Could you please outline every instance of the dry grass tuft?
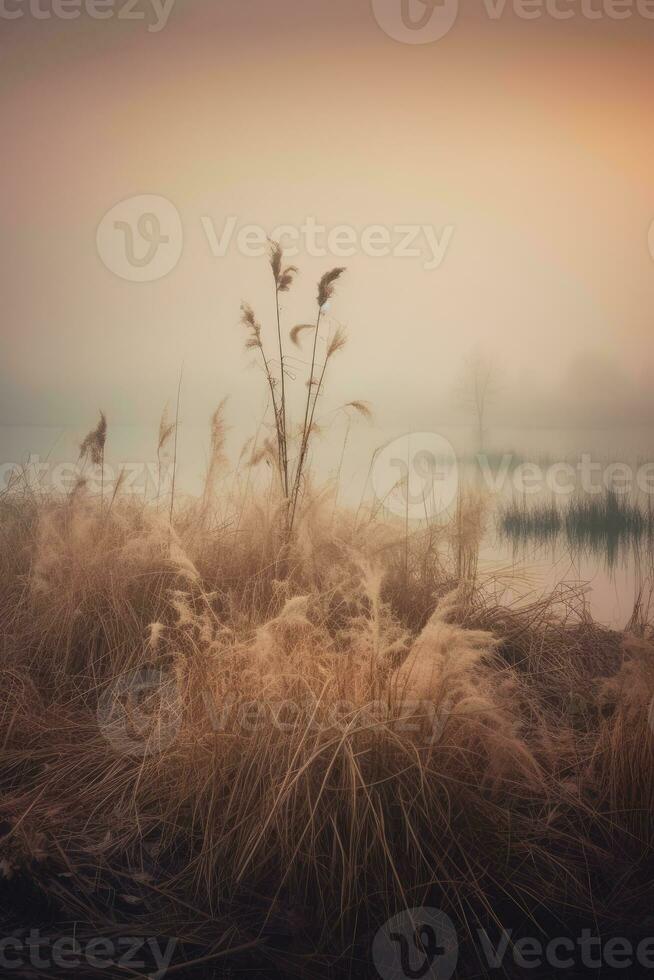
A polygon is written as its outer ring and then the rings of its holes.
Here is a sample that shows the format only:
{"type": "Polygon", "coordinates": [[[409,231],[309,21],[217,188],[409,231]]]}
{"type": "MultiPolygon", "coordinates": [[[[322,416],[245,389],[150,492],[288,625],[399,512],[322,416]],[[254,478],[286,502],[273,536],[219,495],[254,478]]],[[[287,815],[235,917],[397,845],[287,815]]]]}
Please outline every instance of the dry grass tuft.
{"type": "MultiPolygon", "coordinates": [[[[175,968],[182,976],[217,977],[243,969],[260,978],[373,976],[370,939],[390,914],[426,904],[444,909],[456,922],[462,944],[461,976],[477,975],[465,934],[476,924],[558,936],[596,925],[617,936],[633,933],[654,878],[654,638],[647,627],[620,636],[589,621],[579,593],[568,589],[530,606],[506,608],[478,581],[477,556],[485,519],[484,500],[462,493],[450,524],[397,525],[379,518],[379,506],[351,513],[335,506],[333,490],[313,486],[308,458],[328,364],[346,340],[339,327],[319,337],[324,308],[344,270],[339,267],[321,277],[315,325],[293,328],[291,342],[313,330],[303,422],[294,434],[285,395],[285,355],[277,301],[278,368],[268,356],[262,328],[248,304],[241,309],[247,344],[262,360],[273,416],[267,432],[243,448],[247,478],[218,481],[226,466],[224,402],[210,419],[211,454],[201,500],[173,500],[180,395],[174,424],[161,420],[157,444],[160,468],[175,434],[171,506],[121,496],[119,487],[106,507],[81,481],[67,497],[48,496],[20,481],[0,496],[0,684],[0,920],[5,934],[29,921],[56,931],[75,921],[77,937],[133,933],[177,939],[175,968]],[[254,491],[248,464],[270,462],[271,486],[254,491]]],[[[269,255],[276,297],[290,287],[296,272],[273,242],[269,255]]],[[[104,416],[82,444],[82,456],[103,468],[107,429],[104,416]]],[[[369,418],[367,403],[353,400],[342,407],[369,418]]]]}
{"type": "MultiPolygon", "coordinates": [[[[202,509],[178,507],[170,548],[167,523],[158,510],[118,498],[104,515],[84,493],[65,500],[21,498],[2,501],[3,566],[2,595],[4,707],[0,715],[4,836],[0,845],[0,890],[26,884],[61,916],[72,916],[102,935],[136,914],[156,936],[182,936],[181,960],[215,947],[205,926],[219,921],[225,949],[255,942],[245,961],[285,975],[302,972],[280,937],[294,915],[301,923],[289,948],[312,958],[316,976],[339,958],[366,956],[367,934],[401,907],[438,904],[463,923],[471,918],[510,925],[521,907],[542,914],[617,916],[603,903],[608,871],[624,870],[610,894],[624,922],[636,905],[652,844],[652,745],[648,706],[654,693],[653,648],[649,639],[627,637],[614,674],[591,687],[580,651],[610,643],[593,625],[555,610],[501,610],[456,584],[457,567],[444,532],[438,543],[420,534],[410,541],[410,577],[433,602],[429,617],[397,595],[403,581],[392,576],[406,544],[393,528],[344,513],[334,515],[326,497],[312,493],[290,544],[279,534],[278,514],[255,495],[238,502],[238,534],[230,524],[217,531],[202,509]],[[165,688],[116,694],[116,682],[135,671],[165,679],[165,688]],[[97,720],[105,704],[126,727],[118,741],[97,720]],[[571,697],[584,689],[587,703],[580,716],[571,697]],[[198,535],[194,522],[202,518],[212,535],[198,535]],[[439,553],[440,563],[425,559],[424,549],[439,553]]],[[[222,419],[214,417],[214,450],[221,449],[222,419]]]]}

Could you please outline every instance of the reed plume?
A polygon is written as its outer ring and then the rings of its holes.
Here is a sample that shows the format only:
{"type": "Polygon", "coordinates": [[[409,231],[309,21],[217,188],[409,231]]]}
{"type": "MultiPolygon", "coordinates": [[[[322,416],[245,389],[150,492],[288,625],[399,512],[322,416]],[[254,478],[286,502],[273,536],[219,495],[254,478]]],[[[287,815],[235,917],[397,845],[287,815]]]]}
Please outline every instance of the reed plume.
{"type": "Polygon", "coordinates": [[[224,410],[227,399],[225,398],[220,403],[212,415],[210,422],[210,455],[205,482],[203,498],[203,512],[205,520],[208,516],[211,503],[215,493],[216,481],[219,471],[226,463],[226,458],[224,453],[226,433],[226,426],[224,416],[224,410]]]}
{"type": "Polygon", "coordinates": [[[95,465],[102,465],[104,460],[104,455],[107,432],[107,422],[104,414],[101,410],[99,421],[95,429],[91,430],[85,437],[80,446],[79,456],[80,460],[85,460],[89,459],[95,465]]]}
{"type": "Polygon", "coordinates": [[[176,429],[176,422],[169,421],[168,416],[168,410],[166,405],[160,419],[157,444],[157,499],[159,499],[161,492],[162,473],[163,461],[167,453],[169,443],[172,436],[176,429]]]}
{"type": "Polygon", "coordinates": [[[319,282],[317,300],[318,306],[321,310],[325,305],[333,296],[336,282],[346,270],[344,267],[337,267],[324,274],[319,282]]]}
{"type": "Polygon", "coordinates": [[[103,509],[104,501],[104,471],[105,449],[107,434],[107,421],[104,413],[100,410],[100,417],[97,426],[86,435],[80,446],[79,459],[85,462],[90,460],[93,465],[100,467],[101,490],[100,497],[100,508],[103,509]]]}
{"type": "Polygon", "coordinates": [[[345,404],[344,408],[351,408],[365,419],[369,421],[373,420],[373,413],[370,404],[367,402],[359,400],[354,400],[345,404]]]}

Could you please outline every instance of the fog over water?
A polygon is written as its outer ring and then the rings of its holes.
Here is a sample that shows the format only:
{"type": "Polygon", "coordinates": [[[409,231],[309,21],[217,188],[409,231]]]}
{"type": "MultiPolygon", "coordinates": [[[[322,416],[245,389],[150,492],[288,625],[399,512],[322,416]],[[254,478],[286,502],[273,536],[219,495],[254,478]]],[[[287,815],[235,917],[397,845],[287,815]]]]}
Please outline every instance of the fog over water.
{"type": "MultiPolygon", "coordinates": [[[[352,420],[341,470],[343,503],[361,499],[374,449],[406,431],[444,434],[462,454],[475,451],[475,421],[460,395],[467,359],[481,351],[492,363],[496,382],[486,413],[487,449],[538,458],[596,453],[609,462],[651,458],[654,268],[651,225],[654,219],[651,46],[654,24],[641,18],[521,19],[511,5],[495,20],[484,5],[461,5],[455,27],[436,44],[405,44],[389,34],[368,1],[333,0],[328,5],[282,0],[273,4],[179,0],[161,30],[151,33],[140,21],[20,17],[2,22],[3,87],[0,96],[4,125],[1,262],[3,355],[0,361],[0,460],[4,468],[31,458],[75,463],[79,443],[103,409],[109,421],[108,461],[155,467],[157,426],[165,403],[172,413],[182,368],[179,486],[192,493],[201,485],[208,449],[208,419],[225,396],[231,466],[264,417],[267,395],[238,321],[241,300],[251,301],[267,337],[274,337],[274,297],[262,239],[276,230],[301,274],[282,304],[282,331],[315,317],[315,282],[335,264],[347,267],[322,328],[345,326],[349,341],[328,373],[314,460],[317,478],[329,478],[339,466],[347,422],[341,406],[355,398],[370,402],[375,421],[352,420]],[[115,206],[146,194],[164,199],[179,225],[179,252],[166,275],[141,283],[122,276],[101,241],[115,206]]],[[[308,352],[294,349],[288,379],[291,404],[301,411],[308,352]]]]}

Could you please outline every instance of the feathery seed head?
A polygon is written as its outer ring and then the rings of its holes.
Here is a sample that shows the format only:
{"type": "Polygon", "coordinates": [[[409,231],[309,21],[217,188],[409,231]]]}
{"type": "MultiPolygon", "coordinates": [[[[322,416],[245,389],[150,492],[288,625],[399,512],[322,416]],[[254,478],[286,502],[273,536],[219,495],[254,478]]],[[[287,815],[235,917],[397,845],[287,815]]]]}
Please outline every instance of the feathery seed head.
{"type": "Polygon", "coordinates": [[[282,267],[283,251],[279,243],[269,239],[269,259],[278,292],[284,292],[288,291],[293,282],[298,270],[296,266],[282,267]]]}
{"type": "Polygon", "coordinates": [[[157,451],[160,454],[165,447],[175,428],[175,423],[169,421],[167,408],[165,408],[160,419],[157,451]]]}
{"type": "Polygon", "coordinates": [[[280,244],[273,240],[269,239],[269,260],[275,281],[278,282],[280,275],[283,255],[283,251],[280,244]]]}
{"type": "Polygon", "coordinates": [[[221,453],[224,447],[226,430],[226,426],[224,418],[224,408],[228,398],[224,398],[220,403],[212,415],[210,424],[211,434],[211,438],[212,456],[216,457],[221,453]]]}
{"type": "Polygon", "coordinates": [[[102,462],[107,433],[107,422],[104,414],[101,410],[100,415],[100,419],[95,429],[88,433],[80,445],[80,459],[85,459],[89,458],[94,465],[98,465],[102,462]]]}
{"type": "Polygon", "coordinates": [[[293,344],[298,347],[300,346],[299,338],[302,333],[307,330],[316,330],[316,324],[299,324],[294,326],[290,332],[290,338],[293,344]]]}
{"type": "Polygon", "coordinates": [[[292,265],[285,268],[282,272],[277,283],[279,292],[284,292],[288,291],[294,280],[294,279],[298,272],[298,268],[292,265]]]}
{"type": "Polygon", "coordinates": [[[329,342],[327,349],[327,359],[331,358],[331,357],[345,346],[347,339],[344,329],[342,327],[338,327],[329,342]]]}
{"type": "Polygon", "coordinates": [[[261,327],[255,317],[252,307],[244,301],[241,305],[241,323],[249,332],[250,336],[246,339],[245,349],[262,348],[261,335],[261,327]]]}
{"type": "Polygon", "coordinates": [[[319,283],[317,300],[319,308],[323,307],[333,295],[334,291],[334,284],[346,270],[344,267],[337,267],[324,274],[319,283]]]}
{"type": "Polygon", "coordinates": [[[344,407],[347,408],[351,408],[362,416],[368,420],[372,420],[373,414],[370,405],[366,401],[354,400],[347,403],[344,407]]]}

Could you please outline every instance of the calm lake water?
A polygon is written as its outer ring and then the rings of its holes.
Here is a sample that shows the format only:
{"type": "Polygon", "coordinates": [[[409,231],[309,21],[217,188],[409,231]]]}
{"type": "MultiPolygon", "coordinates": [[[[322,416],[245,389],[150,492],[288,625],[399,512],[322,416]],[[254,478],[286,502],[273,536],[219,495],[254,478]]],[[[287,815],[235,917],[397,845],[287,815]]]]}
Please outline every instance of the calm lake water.
{"type": "MultiPolygon", "coordinates": [[[[534,599],[560,586],[584,586],[590,612],[599,622],[618,627],[626,625],[638,596],[647,605],[653,580],[653,535],[640,527],[638,534],[615,532],[593,525],[591,533],[575,534],[565,516],[572,503],[598,499],[608,486],[624,485],[631,473],[631,486],[621,499],[651,518],[654,507],[654,454],[650,429],[604,430],[492,428],[484,434],[485,458],[477,460],[478,436],[467,427],[436,427],[406,436],[406,429],[392,429],[353,419],[348,427],[344,417],[315,443],[314,468],[316,482],[339,478],[339,503],[355,507],[376,495],[396,518],[406,517],[402,486],[409,488],[411,527],[424,520],[424,499],[426,485],[439,522],[453,515],[461,488],[482,492],[486,504],[485,529],[480,548],[480,575],[506,589],[506,599],[534,599]],[[558,530],[542,522],[527,533],[508,533],[501,516],[510,507],[521,510],[556,508],[563,518],[558,530]]],[[[31,455],[43,469],[46,489],[62,478],[61,468],[75,465],[83,432],[57,427],[6,427],[0,430],[0,456],[5,474],[10,463],[24,463],[31,455]]],[[[115,476],[125,464],[131,468],[130,492],[155,494],[157,482],[156,432],[150,427],[112,427],[107,452],[107,468],[115,476]]],[[[201,489],[208,453],[208,427],[183,424],[179,432],[178,485],[183,492],[196,493],[201,489]]],[[[228,456],[234,465],[247,434],[234,425],[228,436],[228,456]]],[[[234,476],[227,474],[224,481],[229,485],[234,476]]]]}
{"type": "MultiPolygon", "coordinates": [[[[485,503],[484,531],[479,550],[479,574],[510,601],[529,601],[556,590],[583,589],[590,614],[601,623],[619,628],[628,624],[637,601],[647,610],[654,581],[654,467],[649,430],[547,430],[495,429],[485,434],[485,452],[478,455],[478,437],[467,428],[443,428],[436,435],[450,443],[452,458],[437,453],[439,444],[426,433],[414,433],[408,441],[404,433],[394,433],[385,441],[388,446],[376,458],[387,471],[395,467],[395,479],[408,476],[411,506],[409,516],[420,522],[420,508],[414,505],[425,485],[429,488],[424,457],[431,454],[441,466],[436,511],[450,499],[455,489],[481,495],[485,503]],[[528,519],[516,522],[516,515],[528,519]]],[[[391,512],[400,518],[407,482],[389,495],[391,512]]],[[[455,512],[456,499],[438,515],[442,521],[455,512]]],[[[360,493],[363,474],[360,468],[355,480],[352,467],[349,476],[360,493]]],[[[349,447],[354,457],[366,456],[363,446],[349,447]]]]}

